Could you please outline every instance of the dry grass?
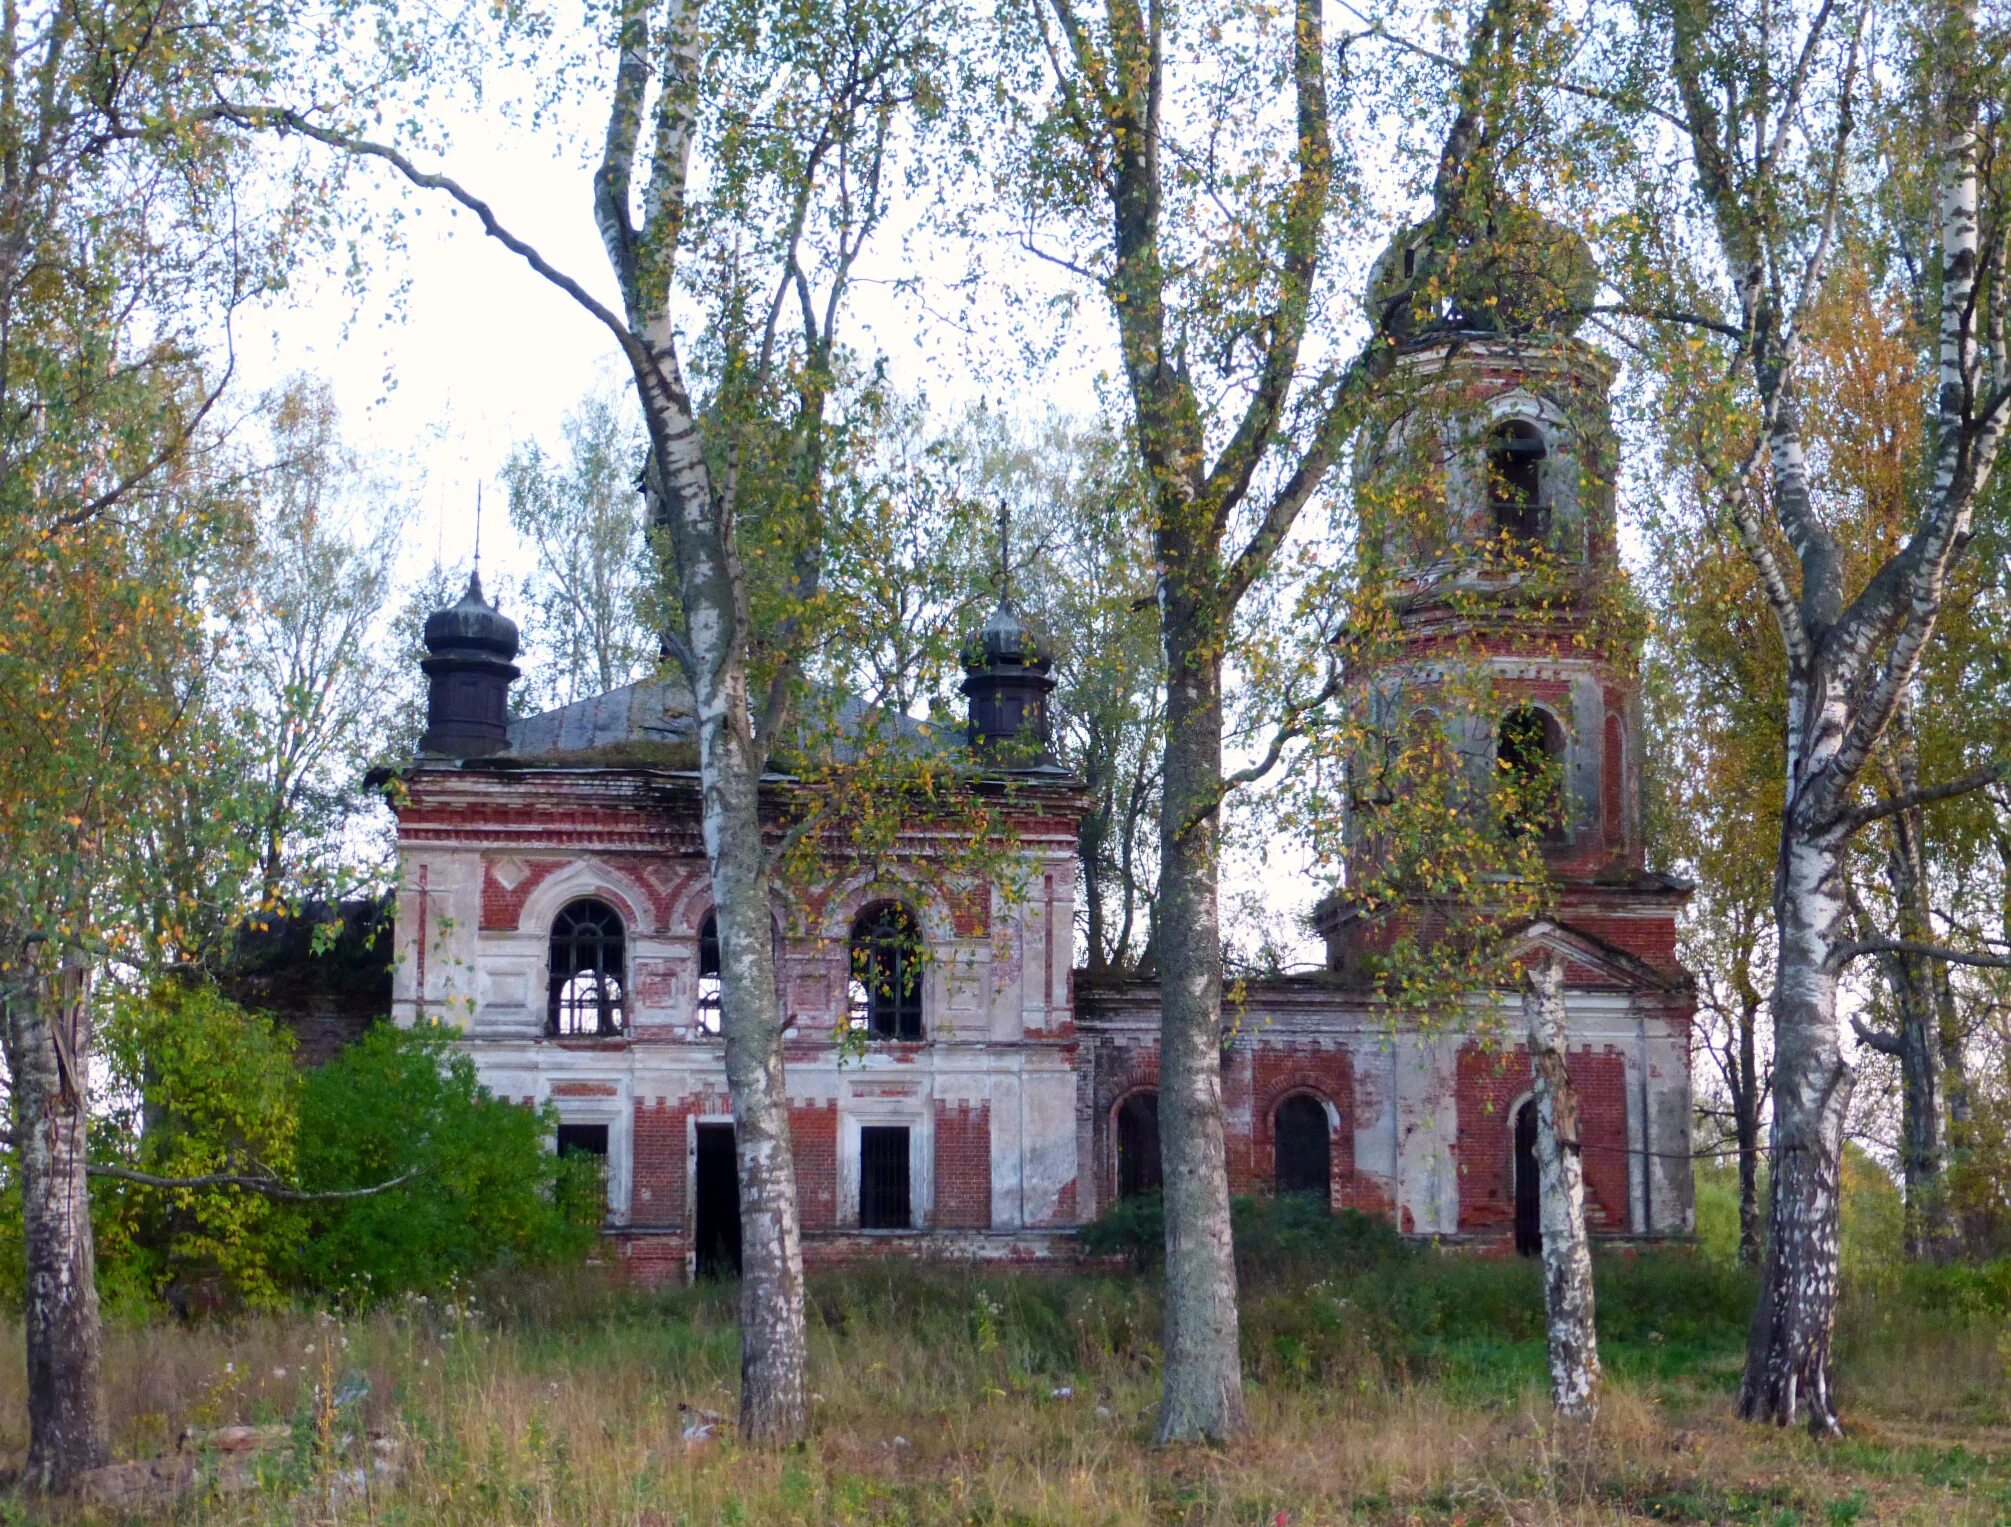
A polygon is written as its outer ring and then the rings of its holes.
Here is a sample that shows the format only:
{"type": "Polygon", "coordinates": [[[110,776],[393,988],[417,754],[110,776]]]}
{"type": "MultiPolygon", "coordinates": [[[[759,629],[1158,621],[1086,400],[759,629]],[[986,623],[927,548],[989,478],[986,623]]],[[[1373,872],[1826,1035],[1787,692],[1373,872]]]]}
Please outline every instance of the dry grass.
{"type": "MultiPolygon", "coordinates": [[[[1155,1298],[1147,1281],[974,1279],[948,1276],[840,1279],[813,1286],[817,1437],[807,1448],[777,1455],[738,1449],[726,1428],[688,1440],[696,1412],[730,1412],[738,1354],[729,1298],[716,1290],[641,1297],[582,1288],[537,1290],[506,1310],[436,1302],[346,1318],[307,1314],[193,1328],[164,1322],[113,1327],[107,1343],[107,1388],[121,1457],[164,1449],[185,1427],[292,1420],[297,1438],[266,1489],[152,1518],[205,1523],[619,1524],[726,1523],[1290,1523],[1932,1522],[1939,1527],[2011,1520],[2011,1456],[2004,1333],[1989,1322],[1854,1312],[1847,1347],[1853,1439],[1832,1448],[1731,1422],[1726,1388],[1738,1354],[1729,1326],[1672,1358],[1659,1336],[1608,1341],[1615,1377],[1597,1426],[1577,1434],[1550,1425],[1538,1382],[1540,1347],[1439,1336],[1411,1345],[1363,1312],[1364,1341],[1300,1339],[1310,1321],[1357,1318],[1340,1282],[1273,1292],[1251,1301],[1252,1437],[1230,1448],[1154,1452],[1145,1445],[1155,1396],[1155,1298]],[[364,1427],[398,1438],[406,1467],[395,1488],[331,1501],[327,1441],[364,1427]]],[[[0,1342],[0,1451],[17,1458],[25,1436],[17,1333],[0,1342]]],[[[108,1521],[16,1503],[0,1521],[108,1521]]]]}

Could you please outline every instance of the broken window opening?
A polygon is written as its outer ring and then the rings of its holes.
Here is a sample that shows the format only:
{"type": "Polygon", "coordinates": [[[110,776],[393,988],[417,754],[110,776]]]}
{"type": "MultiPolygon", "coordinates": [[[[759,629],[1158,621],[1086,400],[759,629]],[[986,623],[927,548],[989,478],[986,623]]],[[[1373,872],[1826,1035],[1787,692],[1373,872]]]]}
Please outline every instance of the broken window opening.
{"type": "Polygon", "coordinates": [[[922,952],[918,922],[911,910],[898,903],[886,902],[867,907],[854,922],[851,941],[848,1016],[849,1027],[874,1040],[918,1042],[924,1038],[922,952]]]}
{"type": "Polygon", "coordinates": [[[721,1008],[722,1004],[721,957],[716,915],[708,914],[702,923],[699,936],[699,961],[696,1012],[699,1030],[705,1034],[715,1036],[721,1032],[721,1008]]]}
{"type": "Polygon", "coordinates": [[[1499,425],[1489,434],[1486,453],[1489,506],[1496,530],[1522,542],[1545,539],[1550,529],[1550,508],[1542,494],[1542,464],[1548,453],[1542,432],[1527,420],[1510,420],[1499,425]]]}
{"type": "Polygon", "coordinates": [[[1156,1092],[1141,1092],[1125,1099],[1118,1109],[1116,1120],[1117,1191],[1120,1200],[1160,1192],[1163,1186],[1163,1171],[1156,1092]]]}
{"type": "Polygon", "coordinates": [[[865,1126],[860,1129],[860,1227],[869,1230],[909,1229],[913,1227],[910,1175],[910,1130],[902,1126],[865,1126]]]}
{"type": "Polygon", "coordinates": [[[548,1033],[566,1037],[620,1035],[625,1025],[624,996],[625,936],[621,918],[611,905],[591,897],[566,906],[552,924],[548,968],[548,1033]]]}
{"type": "Polygon", "coordinates": [[[1327,1109],[1318,1098],[1302,1093],[1289,1097],[1279,1104],[1274,1118],[1275,1172],[1276,1192],[1280,1195],[1306,1195],[1328,1208],[1331,1198],[1331,1136],[1327,1109]]]}
{"type": "Polygon", "coordinates": [[[1550,843],[1564,839],[1562,776],[1564,741],[1562,730],[1554,717],[1539,707],[1523,705],[1510,711],[1499,725],[1496,762],[1501,776],[1503,824],[1512,836],[1537,836],[1550,843]]]}
{"type": "Polygon", "coordinates": [[[561,1159],[576,1158],[590,1163],[587,1175],[591,1178],[592,1188],[581,1186],[581,1192],[592,1192],[594,1205],[603,1215],[608,1208],[610,1129],[607,1124],[559,1123],[556,1131],[555,1152],[561,1159]]]}

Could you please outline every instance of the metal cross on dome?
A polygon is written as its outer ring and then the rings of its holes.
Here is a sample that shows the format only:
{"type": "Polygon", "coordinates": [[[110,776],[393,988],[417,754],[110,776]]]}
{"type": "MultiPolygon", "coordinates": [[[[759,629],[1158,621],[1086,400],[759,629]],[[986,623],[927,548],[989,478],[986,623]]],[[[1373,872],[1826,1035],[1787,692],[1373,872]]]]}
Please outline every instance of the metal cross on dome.
{"type": "Polygon", "coordinates": [[[1001,499],[998,512],[999,542],[999,592],[1002,603],[1010,600],[1010,531],[1011,513],[1009,501],[1001,499]]]}

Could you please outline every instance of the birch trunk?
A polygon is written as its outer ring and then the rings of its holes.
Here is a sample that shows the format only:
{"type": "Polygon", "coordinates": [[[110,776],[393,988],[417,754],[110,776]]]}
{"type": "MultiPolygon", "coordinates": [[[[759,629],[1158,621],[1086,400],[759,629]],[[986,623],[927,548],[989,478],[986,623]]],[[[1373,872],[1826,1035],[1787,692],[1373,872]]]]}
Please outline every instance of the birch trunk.
{"type": "Polygon", "coordinates": [[[747,587],[736,544],[735,474],[709,464],[690,391],[682,370],[671,300],[695,135],[702,44],[697,0],[673,0],[653,22],[647,0],[623,0],[617,70],[595,195],[595,220],[623,298],[623,320],[607,319],[629,360],[651,445],[644,484],[653,521],[668,532],[683,624],[679,656],[692,687],[697,716],[703,828],[721,952],[721,1028],[734,1122],[742,1233],[740,1432],[744,1440],[763,1444],[793,1445],[808,1433],[802,1266],[760,786],[766,753],[756,733],[749,672],[751,622],[747,587]],[[647,169],[641,228],[633,222],[629,185],[638,160],[647,169]],[[637,152],[653,73],[658,94],[653,142],[637,152]]]}
{"type": "Polygon", "coordinates": [[[731,506],[718,501],[686,397],[665,359],[641,381],[652,437],[653,496],[673,544],[698,721],[703,830],[721,949],[721,1026],[735,1135],[742,1233],[740,1431],[744,1441],[790,1445],[808,1436],[807,1368],[801,1252],[765,839],[760,810],[761,755],[755,739],[748,676],[748,599],[731,536],[731,506]]]}
{"type": "Polygon", "coordinates": [[[1227,1439],[1245,1426],[1236,1288],[1222,1115],[1220,1038],[1223,983],[1218,894],[1218,819],[1216,805],[1221,789],[1222,696],[1219,659],[1192,638],[1193,622],[1175,614],[1168,620],[1168,724],[1164,748],[1162,863],[1155,927],[1162,995],[1159,1114],[1163,1145],[1166,1249],[1164,1387],[1155,1440],[1227,1439]]]}
{"type": "Polygon", "coordinates": [[[107,1448],[100,1384],[100,1329],[86,1169],[90,1032],[82,971],[65,970],[52,1005],[49,991],[25,960],[25,980],[6,997],[4,1039],[13,1092],[13,1122],[22,1194],[26,1276],[25,1336],[30,1437],[23,1482],[30,1490],[65,1491],[82,1472],[106,1462],[107,1448]]]}
{"type": "Polygon", "coordinates": [[[1562,962],[1552,955],[1526,971],[1523,1006],[1532,1058],[1537,1119],[1536,1154],[1539,1180],[1548,1348],[1553,1400],[1559,1414],[1570,1421],[1589,1421],[1597,1415],[1601,1373],[1595,1329],[1592,1269],[1586,1225],[1578,1101],[1566,1064],[1562,962]]]}
{"type": "MultiPolygon", "coordinates": [[[[1921,23],[1916,85],[1934,98],[1942,133],[1938,165],[1938,382],[1932,422],[1932,470],[1906,541],[1846,598],[1844,554],[1814,503],[1796,411],[1794,330],[1803,302],[1828,276],[1824,261],[1837,242],[1854,124],[1852,94],[1866,65],[1861,30],[1850,34],[1814,170],[1831,183],[1819,223],[1782,223],[1779,210],[1781,128],[1758,176],[1743,170],[1743,136],[1757,124],[1790,122],[1809,105],[1804,74],[1753,81],[1726,72],[1747,37],[1730,46],[1721,11],[1683,3],[1669,10],[1671,63],[1699,182],[1736,287],[1745,355],[1767,422],[1768,493],[1762,499],[1741,472],[1718,473],[1731,518],[1776,619],[1787,659],[1785,788],[1774,894],[1776,931],[1773,1192],[1761,1294],[1752,1322],[1739,1413],[1788,1425],[1804,1406],[1817,1436],[1839,1434],[1830,1359],[1838,1286],[1838,1208],[1843,1126],[1854,1078],[1843,1056],[1836,1001],[1839,972],[1860,952],[1844,934],[1844,861],[1852,834],[1881,814],[1861,805],[1863,774],[1918,675],[1956,561],[1968,543],[1974,504],[1988,487],[2005,427],[2011,314],[1996,285],[2002,265],[2001,219],[1993,216],[1987,253],[1979,236],[1980,85],[1989,83],[1977,0],[1942,0],[1921,23]],[[1788,254],[1802,236],[1815,240],[1811,259],[1788,254]],[[1783,282],[1790,266],[1799,272],[1799,290],[1783,282]],[[1793,554],[1795,578],[1778,548],[1793,554]]],[[[1833,14],[1826,8],[1810,20],[1800,56],[1813,57],[1833,14]]]]}
{"type": "Polygon", "coordinates": [[[1776,1045],[1773,1094],[1772,1190],[1761,1292],[1756,1306],[1738,1405],[1741,1417],[1789,1425],[1806,1404],[1810,1428],[1818,1435],[1841,1435],[1834,1403],[1831,1345],[1838,1288],[1840,1175],[1844,1120],[1854,1078],[1842,1055],[1835,1012],[1836,978],[1830,959],[1842,920],[1842,842],[1798,831],[1790,811],[1775,912],[1781,935],[1774,1005],[1776,1045]]]}
{"type": "MultiPolygon", "coordinates": [[[[727,1078],[735,1127],[742,1238],[741,1312],[742,1344],[741,1437],[760,1443],[791,1444],[809,1434],[802,1261],[766,863],[758,807],[759,772],[741,738],[723,736],[700,752],[718,755],[706,772],[704,823],[721,949],[721,1008],[727,1078]]],[[[726,722],[707,720],[706,731],[728,732],[726,722]]]]}

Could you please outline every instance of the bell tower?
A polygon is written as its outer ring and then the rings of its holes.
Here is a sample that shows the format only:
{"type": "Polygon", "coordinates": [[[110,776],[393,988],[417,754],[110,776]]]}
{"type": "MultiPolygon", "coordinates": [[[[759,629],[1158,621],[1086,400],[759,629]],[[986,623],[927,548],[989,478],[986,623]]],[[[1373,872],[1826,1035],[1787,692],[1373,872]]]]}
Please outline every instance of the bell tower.
{"type": "MultiPolygon", "coordinates": [[[[1617,456],[1609,403],[1613,363],[1575,335],[1600,281],[1584,240],[1528,207],[1501,205],[1443,254],[1440,274],[1406,299],[1422,250],[1420,229],[1400,233],[1372,268],[1367,303],[1377,317],[1394,301],[1411,301],[1413,325],[1358,450],[1355,489],[1361,519],[1360,568],[1371,630],[1350,655],[1353,678],[1379,736],[1429,737],[1479,794],[1495,791],[1505,830],[1534,837],[1550,876],[1564,888],[1619,887],[1642,877],[1644,866],[1639,641],[1617,555],[1613,498],[1617,456]]],[[[1345,843],[1350,882],[1364,883],[1383,848],[1372,825],[1374,799],[1354,784],[1345,843]]],[[[1346,963],[1343,945],[1362,934],[1358,910],[1344,893],[1316,913],[1336,967],[1346,963]]]]}

